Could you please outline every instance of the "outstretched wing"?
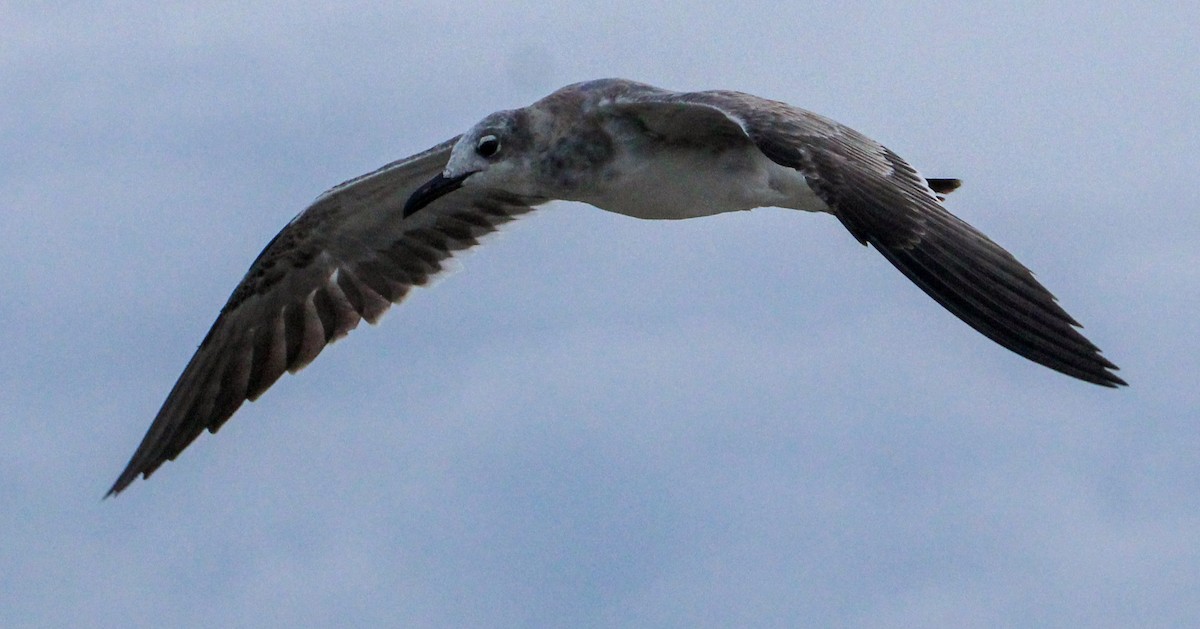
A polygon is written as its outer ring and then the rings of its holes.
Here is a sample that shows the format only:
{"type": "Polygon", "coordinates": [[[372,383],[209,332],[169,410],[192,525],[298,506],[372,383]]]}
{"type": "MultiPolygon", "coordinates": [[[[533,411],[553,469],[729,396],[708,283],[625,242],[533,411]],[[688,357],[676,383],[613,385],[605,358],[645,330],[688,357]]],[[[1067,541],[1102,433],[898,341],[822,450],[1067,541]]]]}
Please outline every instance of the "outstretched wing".
{"type": "Polygon", "coordinates": [[[139,476],[148,477],[165,461],[172,460],[205,430],[216,432],[246,400],[255,400],[286,371],[294,373],[312,361],[326,345],[349,333],[362,318],[373,324],[391,304],[401,301],[412,287],[423,285],[441,270],[441,263],[455,252],[477,244],[477,238],[530,209],[530,201],[496,191],[456,191],[436,201],[420,213],[404,219],[401,210],[414,189],[443,170],[456,138],[331,189],[293,220],[266,246],[235,290],[166,399],[143,440],[107,495],[119,493],[139,476]]]}
{"type": "Polygon", "coordinates": [[[895,153],[844,125],[790,105],[735,92],[672,93],[648,87],[627,98],[633,108],[659,103],[670,107],[677,127],[708,128],[707,134],[726,134],[736,126],[773,162],[796,169],[856,239],[877,249],[885,258],[937,302],[985,336],[1024,357],[1071,376],[1110,388],[1126,383],[1112,372],[1118,368],[1075,328],[1081,326],[1058,305],[1055,297],[1034,278],[1032,273],[1003,248],[944,208],[939,197],[957,187],[957,180],[927,180],[895,153]],[[716,124],[726,127],[719,132],[712,129],[716,124]],[[718,111],[724,120],[713,119],[718,111]]]}

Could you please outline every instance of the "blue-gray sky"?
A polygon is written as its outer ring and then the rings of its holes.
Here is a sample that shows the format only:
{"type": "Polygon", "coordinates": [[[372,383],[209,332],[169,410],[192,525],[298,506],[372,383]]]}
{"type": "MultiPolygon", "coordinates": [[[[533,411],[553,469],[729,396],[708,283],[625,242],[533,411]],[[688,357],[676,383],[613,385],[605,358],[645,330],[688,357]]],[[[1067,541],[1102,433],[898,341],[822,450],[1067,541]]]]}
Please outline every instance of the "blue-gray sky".
{"type": "Polygon", "coordinates": [[[611,0],[543,5],[487,2],[305,3],[7,3],[0,6],[0,296],[0,618],[5,626],[1182,626],[1200,622],[1200,317],[1200,139],[1200,8],[1194,3],[798,3],[653,3],[611,0]],[[492,110],[524,105],[566,83],[612,75],[679,89],[731,88],[787,101],[836,118],[885,143],[930,175],[965,179],[949,206],[1031,266],[1133,385],[1116,391],[1077,382],[1010,354],[955,320],[830,218],[774,209],[681,222],[644,222],[569,203],[547,206],[463,258],[457,271],[327,351],[119,499],[100,501],[231,290],[265,242],[324,188],[455,135],[492,110]]]}

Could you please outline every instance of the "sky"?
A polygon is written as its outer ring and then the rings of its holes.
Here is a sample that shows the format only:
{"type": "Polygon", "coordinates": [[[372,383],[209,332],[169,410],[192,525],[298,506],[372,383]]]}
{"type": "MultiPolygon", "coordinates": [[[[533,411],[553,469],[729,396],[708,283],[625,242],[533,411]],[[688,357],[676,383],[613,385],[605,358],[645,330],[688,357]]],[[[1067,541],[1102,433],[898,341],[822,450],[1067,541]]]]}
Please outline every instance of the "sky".
{"type": "Polygon", "coordinates": [[[933,3],[460,2],[452,3],[0,3],[0,359],[0,623],[7,627],[81,626],[764,627],[1186,626],[1200,624],[1200,317],[1200,135],[1200,4],[1179,2],[933,3]],[[1031,266],[1131,385],[1115,391],[1072,380],[1001,349],[947,313],[829,217],[771,208],[688,221],[645,222],[577,204],[555,203],[512,225],[460,259],[455,271],[329,349],[117,499],[101,500],[235,284],[270,237],[326,188],[454,136],[491,111],[525,105],[567,83],[616,75],[679,90],[734,89],[785,101],[830,116],[884,143],[929,175],[964,179],[948,206],[1031,266]]]}

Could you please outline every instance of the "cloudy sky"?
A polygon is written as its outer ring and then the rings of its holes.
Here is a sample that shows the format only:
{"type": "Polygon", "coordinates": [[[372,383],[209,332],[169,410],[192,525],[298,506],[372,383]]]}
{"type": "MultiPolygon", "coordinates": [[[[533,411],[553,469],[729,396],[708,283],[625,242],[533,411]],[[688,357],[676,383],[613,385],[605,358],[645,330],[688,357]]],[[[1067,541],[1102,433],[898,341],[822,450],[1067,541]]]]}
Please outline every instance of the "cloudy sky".
{"type": "Polygon", "coordinates": [[[1200,107],[1200,5],[1193,3],[926,3],[659,3],[619,0],[541,4],[465,2],[322,3],[0,3],[0,13],[0,397],[0,618],[5,626],[1091,626],[1181,626],[1200,622],[1200,248],[1200,107]],[[568,82],[621,75],[675,89],[736,88],[829,114],[890,146],[930,175],[965,179],[949,206],[1031,266],[1132,384],[1118,391],[1081,383],[1021,359],[962,325],[828,217],[771,209],[683,222],[648,223],[573,204],[548,205],[463,258],[456,271],[391,311],[378,327],[363,326],[158,472],[113,500],[101,500],[221,306],[263,244],[324,188],[451,137],[491,111],[524,105],[568,82]]]}

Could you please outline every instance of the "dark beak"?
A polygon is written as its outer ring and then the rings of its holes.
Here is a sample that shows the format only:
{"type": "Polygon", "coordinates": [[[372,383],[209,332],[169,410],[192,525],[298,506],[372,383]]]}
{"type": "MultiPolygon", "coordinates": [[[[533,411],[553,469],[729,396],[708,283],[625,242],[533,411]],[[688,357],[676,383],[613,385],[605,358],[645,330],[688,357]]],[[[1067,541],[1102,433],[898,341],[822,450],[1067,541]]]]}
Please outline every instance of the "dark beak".
{"type": "Polygon", "coordinates": [[[449,178],[439,174],[415,190],[408,199],[403,210],[403,217],[407,217],[427,206],[439,198],[461,187],[466,179],[477,171],[472,171],[461,175],[449,178]]]}

